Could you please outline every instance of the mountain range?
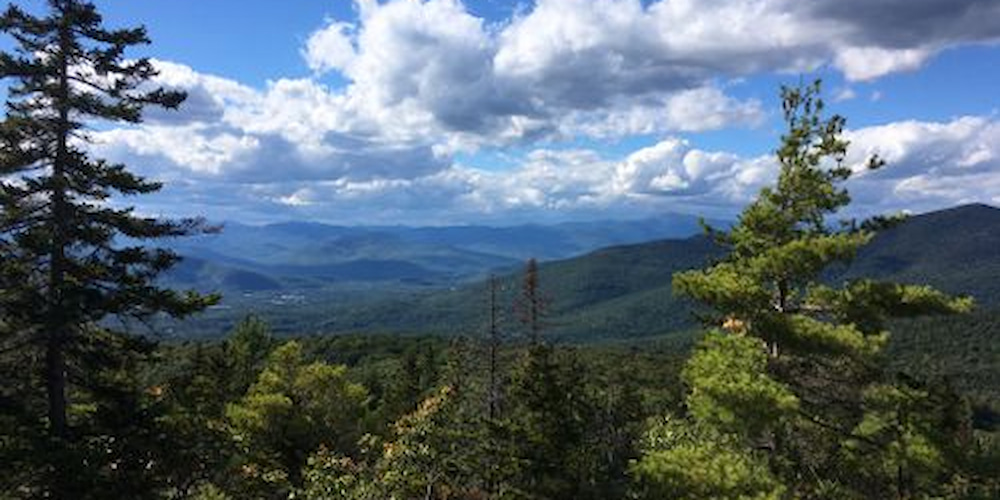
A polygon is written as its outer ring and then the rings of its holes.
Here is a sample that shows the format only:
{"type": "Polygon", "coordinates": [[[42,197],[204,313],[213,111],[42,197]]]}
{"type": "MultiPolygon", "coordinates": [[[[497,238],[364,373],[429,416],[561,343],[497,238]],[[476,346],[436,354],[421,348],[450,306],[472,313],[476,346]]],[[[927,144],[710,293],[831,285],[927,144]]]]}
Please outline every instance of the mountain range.
{"type": "MultiPolygon", "coordinates": [[[[609,239],[640,238],[644,232],[695,231],[696,221],[687,218],[682,226],[652,222],[617,225],[617,231],[600,235],[601,223],[552,227],[491,228],[371,229],[362,230],[298,224],[256,228],[241,225],[236,233],[204,243],[188,243],[204,266],[194,280],[203,279],[205,267],[216,266],[239,287],[271,279],[275,288],[230,291],[222,305],[192,321],[173,324],[169,330],[177,335],[222,335],[235,320],[250,312],[266,317],[280,334],[333,334],[351,332],[478,334],[486,323],[488,290],[483,278],[492,271],[499,274],[499,303],[508,334],[517,331],[510,306],[518,287],[524,257],[539,249],[541,258],[579,250],[609,239]],[[233,256],[239,248],[254,260],[233,256]],[[465,258],[447,262],[458,254],[465,258]]],[[[696,326],[691,305],[672,296],[671,281],[674,272],[701,266],[722,255],[722,250],[705,236],[699,235],[601,248],[572,258],[543,261],[540,267],[540,284],[548,300],[547,331],[553,338],[584,340],[628,339],[676,332],[696,326]]],[[[972,295],[983,309],[1000,306],[1000,209],[984,205],[968,205],[915,216],[877,235],[848,268],[832,270],[828,279],[835,282],[861,277],[929,284],[951,293],[972,295]]]]}
{"type": "Polygon", "coordinates": [[[166,276],[165,283],[175,287],[227,293],[299,291],[330,288],[377,287],[447,287],[483,277],[491,271],[510,270],[531,256],[542,260],[564,259],[607,246],[643,242],[655,239],[685,237],[696,233],[701,229],[696,216],[671,215],[660,218],[628,221],[605,221],[505,227],[468,226],[438,227],[355,227],[296,222],[254,226],[232,223],[224,224],[221,232],[173,241],[171,247],[186,258],[166,276]]]}

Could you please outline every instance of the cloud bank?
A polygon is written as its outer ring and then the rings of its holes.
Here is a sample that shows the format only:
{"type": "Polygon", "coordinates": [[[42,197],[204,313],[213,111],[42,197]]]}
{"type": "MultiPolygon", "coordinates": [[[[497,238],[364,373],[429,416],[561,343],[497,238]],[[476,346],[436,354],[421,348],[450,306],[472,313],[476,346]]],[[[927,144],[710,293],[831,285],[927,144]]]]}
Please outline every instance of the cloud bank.
{"type": "MultiPolygon", "coordinates": [[[[973,44],[992,44],[1000,40],[1000,4],[992,0],[818,0],[810,2],[787,0],[540,0],[502,20],[475,17],[459,0],[357,0],[357,19],[328,20],[306,40],[300,52],[312,76],[275,80],[261,90],[168,61],[157,61],[161,84],[189,91],[189,99],[178,113],[152,112],[143,126],[94,132],[95,151],[169,183],[149,209],[174,212],[182,199],[186,209],[268,218],[306,217],[346,223],[400,222],[422,224],[646,215],[668,210],[728,214],[775,176],[773,159],[697,148],[698,132],[759,127],[768,117],[761,102],[730,95],[728,81],[832,66],[849,82],[867,82],[896,72],[917,70],[942,50],[973,44]],[[512,167],[492,170],[467,162],[483,151],[511,151],[512,167]],[[647,136],[649,146],[612,155],[593,143],[647,136]]],[[[998,125],[994,116],[968,116],[942,122],[902,122],[851,131],[853,161],[877,150],[893,165],[882,172],[862,173],[852,184],[859,202],[875,209],[932,207],[965,201],[1000,202],[982,188],[1000,184],[998,125]]]]}

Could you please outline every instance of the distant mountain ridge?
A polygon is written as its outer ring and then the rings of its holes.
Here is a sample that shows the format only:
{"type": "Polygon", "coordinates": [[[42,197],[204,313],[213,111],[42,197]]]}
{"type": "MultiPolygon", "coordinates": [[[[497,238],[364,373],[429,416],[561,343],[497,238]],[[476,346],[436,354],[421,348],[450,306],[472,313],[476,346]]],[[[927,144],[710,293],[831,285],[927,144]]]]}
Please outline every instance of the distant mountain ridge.
{"type": "Polygon", "coordinates": [[[865,276],[889,279],[909,283],[927,283],[952,294],[969,294],[984,306],[1000,305],[1000,208],[982,204],[970,204],[911,217],[903,225],[880,233],[870,245],[862,248],[856,260],[842,278],[847,279],[865,276]]]}
{"type": "MultiPolygon", "coordinates": [[[[568,259],[545,262],[539,267],[543,292],[550,298],[547,334],[555,338],[579,340],[636,338],[675,332],[696,326],[691,304],[672,296],[671,277],[677,271],[704,266],[722,255],[724,251],[704,235],[678,239],[664,239],[645,243],[612,246],[568,259]]],[[[972,295],[983,308],[1000,307],[1000,209],[984,205],[969,205],[915,216],[877,235],[871,244],[863,248],[851,266],[832,273],[829,279],[835,282],[862,277],[931,285],[951,293],[972,295]]],[[[368,290],[332,298],[306,298],[299,307],[242,304],[215,315],[209,330],[232,322],[240,313],[252,310],[271,318],[280,332],[332,334],[350,332],[438,333],[446,335],[476,335],[482,330],[486,313],[486,284],[482,281],[463,281],[445,289],[436,288],[429,291],[395,290],[384,295],[368,290]]],[[[506,272],[500,275],[504,285],[499,302],[506,314],[508,335],[517,329],[508,308],[519,285],[521,260],[511,259],[506,272]]],[[[197,331],[208,334],[203,326],[197,331]]]]}
{"type": "MultiPolygon", "coordinates": [[[[579,339],[640,337],[665,333],[695,326],[691,305],[672,296],[671,284],[673,272],[703,266],[722,255],[722,250],[705,236],[611,247],[574,258],[541,264],[540,280],[545,291],[551,298],[549,333],[556,337],[579,339]]],[[[850,267],[832,276],[831,281],[841,281],[863,277],[931,285],[951,293],[972,295],[983,308],[1000,306],[1000,209],[984,205],[968,205],[951,209],[914,216],[898,226],[884,231],[862,250],[850,267]]],[[[358,330],[415,332],[434,331],[456,334],[476,330],[483,309],[469,306],[486,287],[482,283],[419,297],[411,305],[396,304],[390,308],[382,306],[356,310],[345,316],[328,318],[320,330],[329,332],[358,330]]],[[[518,275],[514,273],[504,278],[510,293],[517,288],[518,275]]]]}
{"type": "Polygon", "coordinates": [[[186,258],[165,280],[167,284],[180,288],[194,288],[205,291],[244,292],[275,290],[314,289],[348,283],[383,283],[388,286],[398,282],[417,286],[446,287],[483,277],[490,272],[510,270],[530,256],[545,260],[573,257],[606,246],[675,237],[685,237],[700,231],[698,219],[692,216],[673,215],[660,218],[629,221],[607,221],[502,227],[472,226],[433,227],[376,226],[368,227],[334,226],[311,222],[291,222],[257,226],[228,223],[219,234],[205,235],[174,241],[171,246],[186,258]]]}

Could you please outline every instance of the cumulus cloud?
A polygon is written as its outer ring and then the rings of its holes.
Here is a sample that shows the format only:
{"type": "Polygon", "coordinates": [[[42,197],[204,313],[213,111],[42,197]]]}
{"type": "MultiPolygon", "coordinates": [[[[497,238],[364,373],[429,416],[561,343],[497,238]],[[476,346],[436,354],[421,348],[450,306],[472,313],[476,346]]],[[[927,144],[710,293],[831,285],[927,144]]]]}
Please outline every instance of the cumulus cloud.
{"type": "Polygon", "coordinates": [[[349,26],[336,21],[317,31],[308,42],[307,59],[313,68],[335,70],[351,82],[344,95],[355,110],[392,130],[398,118],[447,136],[447,142],[468,147],[526,141],[561,133],[625,136],[638,129],[658,132],[702,130],[728,125],[755,125],[762,117],[756,102],[743,103],[725,95],[711,83],[717,73],[710,63],[675,60],[665,51],[654,16],[637,1],[541,1],[530,11],[496,26],[470,14],[459,0],[398,0],[385,3],[366,3],[357,24],[349,26]],[[721,105],[707,108],[692,120],[683,103],[696,96],[709,97],[721,105]],[[665,119],[656,116],[664,111],[674,115],[665,119]],[[608,126],[609,119],[626,128],[608,126]]]}
{"type": "MultiPolygon", "coordinates": [[[[318,73],[338,72],[348,85],[331,89],[316,79],[278,79],[260,91],[220,77],[200,74],[182,65],[158,60],[161,84],[187,90],[190,97],[179,113],[152,111],[147,118],[155,125],[217,124],[228,131],[199,142],[218,144],[220,137],[236,137],[238,143],[282,143],[259,136],[279,137],[294,149],[286,157],[328,165],[334,170],[344,142],[362,156],[371,144],[376,151],[392,150],[387,143],[397,143],[403,151],[431,150],[438,155],[481,148],[576,137],[619,138],[637,134],[662,134],[759,125],[765,117],[759,102],[727,96],[717,84],[719,77],[740,77],[762,72],[801,70],[829,62],[840,68],[849,80],[870,80],[891,72],[916,69],[937,51],[959,44],[995,41],[1000,33],[996,3],[982,0],[947,0],[891,1],[891,7],[863,2],[822,1],[803,3],[786,0],[733,1],[543,0],[505,20],[491,23],[470,13],[460,0],[394,0],[356,2],[359,15],[355,20],[329,20],[309,37],[301,50],[308,66],[318,73]]],[[[444,164],[427,161],[426,155],[413,174],[423,174],[444,164]]],[[[352,163],[368,169],[373,163],[355,157],[352,163]]]]}
{"type": "Polygon", "coordinates": [[[1000,34],[1000,25],[996,22],[1000,14],[1000,4],[992,0],[881,0],[876,2],[865,0],[821,0],[812,2],[797,2],[798,8],[803,10],[806,17],[826,19],[841,26],[845,36],[864,46],[903,49],[924,46],[943,46],[961,42],[996,41],[1000,34]]]}
{"type": "Polygon", "coordinates": [[[931,55],[931,51],[925,48],[907,49],[886,49],[878,47],[847,47],[839,52],[836,56],[836,64],[844,73],[849,80],[860,81],[871,80],[894,72],[914,70],[920,67],[931,55]]]}
{"type": "MultiPolygon", "coordinates": [[[[617,158],[609,158],[594,150],[539,150],[529,153],[517,168],[500,174],[457,166],[429,178],[412,180],[380,191],[378,202],[393,205],[393,197],[405,192],[404,200],[423,199],[444,192],[442,205],[407,205],[405,209],[424,214],[430,220],[440,220],[452,213],[462,213],[463,217],[482,218],[495,213],[526,214],[525,221],[557,212],[568,218],[595,215],[633,217],[670,211],[693,212],[730,218],[764,186],[774,182],[778,172],[777,161],[770,155],[747,157],[728,152],[698,149],[685,139],[671,137],[617,158]]],[[[868,214],[904,210],[931,210],[969,202],[1000,203],[1000,122],[991,117],[963,117],[943,122],[902,122],[848,131],[851,144],[846,162],[858,172],[847,184],[854,197],[853,213],[868,214]],[[889,162],[883,169],[869,173],[861,168],[870,155],[877,153],[889,162]]],[[[326,203],[338,203],[338,196],[329,196],[326,203]]]]}
{"type": "Polygon", "coordinates": [[[851,142],[851,152],[848,159],[862,175],[875,178],[901,178],[926,173],[964,174],[1000,168],[1000,124],[991,118],[968,116],[945,122],[923,122],[911,120],[866,128],[848,133],[847,137],[851,142]],[[859,166],[864,158],[876,153],[895,167],[868,173],[861,171],[859,166]]]}
{"type": "Polygon", "coordinates": [[[677,132],[699,132],[721,129],[733,124],[755,126],[763,122],[766,115],[760,102],[756,100],[740,101],[726,95],[716,87],[704,87],[680,91],[658,98],[647,99],[641,102],[629,102],[595,111],[569,111],[559,123],[560,135],[570,137],[580,135],[598,138],[613,138],[630,135],[652,134],[665,130],[677,132]]]}
{"type": "Polygon", "coordinates": [[[150,106],[144,113],[144,120],[159,125],[183,125],[195,122],[212,123],[224,120],[227,110],[251,105],[259,99],[258,93],[251,88],[229,79],[199,73],[185,65],[163,60],[152,60],[159,74],[156,78],[156,83],[166,88],[185,91],[188,97],[177,110],[165,110],[150,106]]]}
{"type": "MultiPolygon", "coordinates": [[[[185,90],[189,98],[175,111],[150,108],[144,124],[134,127],[99,130],[89,133],[96,153],[136,166],[144,173],[164,179],[195,177],[238,182],[268,182],[280,179],[306,181],[342,178],[353,180],[387,177],[403,179],[427,175],[450,165],[450,158],[421,132],[392,134],[357,113],[342,95],[311,79],[281,79],[270,82],[264,90],[253,89],[226,78],[198,73],[183,64],[154,60],[159,73],[156,83],[164,87],[185,90]]],[[[404,130],[409,124],[397,119],[397,126],[404,130]]]]}
{"type": "Polygon", "coordinates": [[[888,210],[925,210],[972,202],[997,204],[1000,199],[996,188],[1000,182],[1000,123],[994,118],[967,116],[944,122],[903,121],[849,132],[851,147],[847,160],[858,173],[852,182],[855,198],[861,206],[870,209],[878,207],[888,210]],[[888,167],[872,172],[865,172],[862,167],[864,158],[872,154],[878,154],[887,160],[888,167]]]}
{"type": "Polygon", "coordinates": [[[372,125],[397,134],[417,129],[434,134],[451,149],[464,149],[573,134],[612,137],[640,133],[691,132],[738,125],[755,126],[763,119],[758,104],[724,96],[715,83],[719,77],[735,78],[767,72],[803,72],[831,63],[849,80],[869,81],[894,72],[916,70],[942,49],[968,43],[991,43],[1000,40],[1000,9],[992,0],[931,0],[875,2],[830,0],[799,2],[788,0],[741,1],[539,0],[505,20],[491,23],[470,13],[460,0],[394,0],[355,2],[360,13],[355,21],[331,20],[310,37],[303,52],[310,67],[319,72],[335,71],[350,82],[344,94],[345,105],[372,125]]]}
{"type": "Polygon", "coordinates": [[[303,56],[312,71],[322,72],[334,70],[345,71],[356,56],[356,53],[351,34],[352,25],[344,22],[331,21],[324,28],[314,32],[309,38],[303,51],[303,56]]]}
{"type": "MultiPolygon", "coordinates": [[[[429,224],[530,222],[598,217],[633,218],[667,212],[698,213],[715,217],[731,217],[764,186],[773,182],[779,169],[772,155],[746,157],[729,152],[698,149],[685,139],[670,137],[616,158],[592,149],[536,149],[525,154],[513,169],[499,171],[454,164],[411,178],[385,177],[358,179],[334,175],[318,181],[296,180],[276,176],[267,180],[236,182],[216,176],[182,177],[168,184],[166,192],[153,198],[153,207],[169,207],[172,199],[186,210],[223,217],[238,206],[240,220],[270,220],[296,217],[363,224],[429,224]]],[[[846,161],[858,172],[848,184],[855,201],[853,213],[868,214],[906,209],[919,211],[972,202],[1000,203],[1000,122],[986,117],[965,117],[945,122],[902,122],[850,131],[851,147],[846,161]],[[877,152],[889,162],[882,170],[867,172],[860,167],[868,156],[877,152]]]]}
{"type": "Polygon", "coordinates": [[[175,177],[170,174],[195,173],[210,175],[219,175],[225,170],[227,174],[235,163],[243,163],[260,149],[260,141],[254,137],[219,131],[209,131],[205,125],[191,124],[192,125],[167,127],[154,125],[141,128],[115,129],[92,134],[93,145],[97,153],[133,165],[141,172],[159,177],[175,177]]]}
{"type": "MultiPolygon", "coordinates": [[[[258,89],[171,62],[156,60],[159,84],[188,91],[189,99],[177,112],[151,110],[142,126],[93,132],[96,151],[138,167],[143,173],[175,183],[161,201],[188,192],[196,201],[186,206],[252,206],[264,217],[294,215],[331,220],[355,220],[362,216],[390,222],[519,216],[654,213],[662,210],[731,212],[776,175],[773,158],[699,149],[690,134],[735,127],[757,127],[768,117],[760,101],[732,96],[727,82],[755,75],[805,71],[829,64],[850,81],[870,81],[895,72],[917,70],[940,51],[966,44],[996,43],[1000,36],[1000,8],[994,0],[818,0],[807,2],[788,0],[540,0],[505,19],[488,21],[471,13],[460,0],[357,0],[357,19],[328,19],[302,44],[301,55],[313,74],[305,78],[279,78],[258,89]],[[514,168],[495,172],[457,163],[455,156],[495,147],[524,152],[514,168]],[[616,156],[576,145],[641,136],[645,147],[616,156]]],[[[890,168],[857,176],[858,198],[866,206],[885,207],[926,194],[929,204],[984,197],[962,189],[963,181],[995,186],[1000,133],[993,117],[965,117],[946,122],[900,122],[851,132],[853,163],[876,151],[890,162],[890,168]]],[[[834,99],[852,99],[856,93],[847,86],[834,99]]]]}

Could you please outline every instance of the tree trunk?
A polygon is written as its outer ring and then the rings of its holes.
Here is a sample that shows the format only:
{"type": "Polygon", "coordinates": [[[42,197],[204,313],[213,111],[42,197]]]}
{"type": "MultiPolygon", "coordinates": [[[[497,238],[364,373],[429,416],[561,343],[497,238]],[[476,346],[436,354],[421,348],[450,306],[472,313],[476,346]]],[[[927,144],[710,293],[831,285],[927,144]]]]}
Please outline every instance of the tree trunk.
{"type": "Polygon", "coordinates": [[[67,438],[66,397],[66,367],[63,346],[58,333],[51,331],[46,348],[46,365],[45,369],[48,404],[48,415],[50,434],[55,437],[67,438]]]}
{"type": "Polygon", "coordinates": [[[65,226],[68,222],[65,170],[68,159],[68,139],[70,126],[69,107],[69,62],[66,55],[70,52],[71,36],[69,21],[64,19],[60,31],[60,52],[59,101],[57,105],[59,112],[56,152],[52,167],[52,249],[50,257],[49,295],[46,355],[46,384],[48,400],[48,416],[51,435],[61,438],[67,437],[67,416],[65,343],[68,333],[65,317],[63,294],[65,285],[67,230],[65,226]]]}

